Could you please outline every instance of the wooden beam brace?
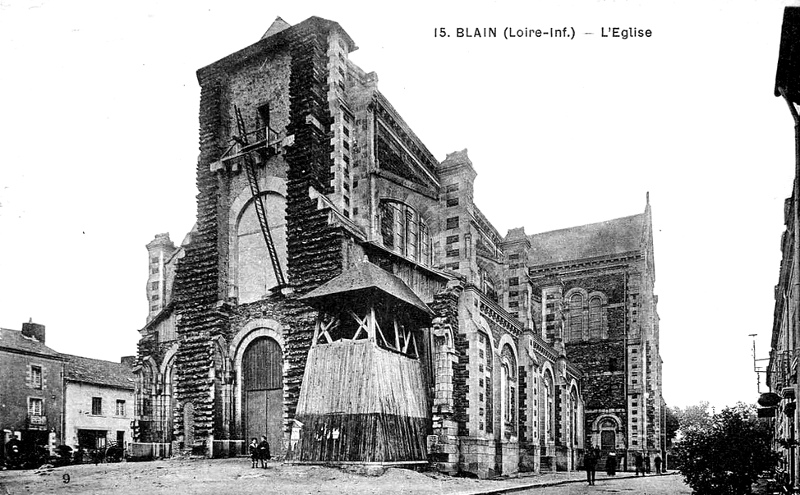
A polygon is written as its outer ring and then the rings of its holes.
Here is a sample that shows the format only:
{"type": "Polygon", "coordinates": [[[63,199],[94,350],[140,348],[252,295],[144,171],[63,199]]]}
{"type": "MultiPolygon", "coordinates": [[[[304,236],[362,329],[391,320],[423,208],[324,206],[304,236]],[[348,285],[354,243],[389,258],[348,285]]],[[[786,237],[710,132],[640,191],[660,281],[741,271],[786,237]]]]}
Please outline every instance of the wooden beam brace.
{"type": "Polygon", "coordinates": [[[316,345],[320,343],[319,340],[324,336],[328,344],[333,342],[332,338],[329,333],[329,330],[339,325],[339,318],[335,316],[331,317],[330,321],[324,323],[323,316],[319,316],[317,320],[317,325],[316,325],[314,338],[312,341],[312,345],[316,345]]]}
{"type": "Polygon", "coordinates": [[[413,332],[409,332],[408,331],[404,332],[404,346],[402,350],[403,354],[408,352],[408,348],[410,343],[413,338],[413,332]]]}
{"type": "Polygon", "coordinates": [[[375,333],[376,322],[374,308],[373,306],[370,306],[369,315],[369,328],[368,326],[369,331],[368,333],[370,341],[375,342],[376,340],[376,331],[375,333]]]}
{"type": "Polygon", "coordinates": [[[358,316],[353,310],[349,310],[349,314],[355,319],[359,326],[354,336],[353,335],[353,340],[357,340],[360,335],[362,329],[368,337],[369,335],[369,323],[368,321],[369,315],[365,315],[363,319],[358,316]]]}
{"type": "MultiPolygon", "coordinates": [[[[383,341],[384,345],[388,347],[392,347],[387,341],[382,331],[382,330],[376,320],[373,319],[374,328],[376,329],[376,333],[380,336],[383,341]]],[[[374,315],[374,310],[372,314],[374,315]]]]}
{"type": "Polygon", "coordinates": [[[393,322],[395,337],[395,345],[396,349],[400,350],[401,349],[400,342],[400,329],[397,322],[396,318],[393,318],[393,322]]]}

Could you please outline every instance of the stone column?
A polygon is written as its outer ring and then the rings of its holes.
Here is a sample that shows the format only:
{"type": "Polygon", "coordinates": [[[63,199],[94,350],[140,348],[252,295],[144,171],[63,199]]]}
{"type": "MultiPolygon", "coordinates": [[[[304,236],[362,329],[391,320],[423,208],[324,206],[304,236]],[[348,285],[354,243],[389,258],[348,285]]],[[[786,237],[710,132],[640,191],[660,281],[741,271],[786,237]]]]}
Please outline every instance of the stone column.
{"type": "Polygon", "coordinates": [[[457,357],[453,343],[452,327],[442,318],[436,318],[433,322],[432,334],[433,338],[434,380],[434,398],[432,408],[433,432],[428,442],[431,460],[439,471],[455,474],[458,470],[459,449],[458,444],[458,425],[454,417],[453,382],[453,363],[457,361],[457,357]]]}

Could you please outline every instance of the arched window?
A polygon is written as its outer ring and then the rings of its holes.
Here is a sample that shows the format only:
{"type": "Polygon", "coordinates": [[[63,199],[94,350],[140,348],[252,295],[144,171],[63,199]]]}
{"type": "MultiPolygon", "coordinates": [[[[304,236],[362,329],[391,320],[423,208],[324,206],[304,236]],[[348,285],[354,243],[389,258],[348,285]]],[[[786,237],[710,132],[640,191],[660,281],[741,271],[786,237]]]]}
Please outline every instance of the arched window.
{"type": "Polygon", "coordinates": [[[391,200],[382,200],[380,204],[380,222],[381,236],[384,247],[392,251],[424,265],[431,265],[431,238],[429,228],[417,211],[405,204],[391,200]]]}
{"type": "Polygon", "coordinates": [[[577,392],[574,387],[570,390],[569,401],[569,405],[568,409],[570,429],[569,436],[572,446],[579,446],[580,444],[579,436],[578,405],[578,399],[577,392]]]}
{"type": "Polygon", "coordinates": [[[492,342],[488,335],[481,333],[483,337],[485,356],[484,378],[485,386],[486,412],[486,417],[485,428],[487,433],[493,433],[494,419],[494,409],[493,366],[493,355],[492,342]]]}
{"type": "Polygon", "coordinates": [[[510,431],[513,435],[516,431],[516,392],[517,388],[516,375],[516,360],[514,354],[509,345],[503,345],[502,356],[502,387],[501,391],[502,395],[502,406],[503,408],[502,415],[505,426],[504,431],[510,431]]]}
{"type": "Polygon", "coordinates": [[[541,437],[543,442],[550,442],[555,440],[555,428],[554,385],[553,378],[549,370],[545,370],[542,389],[543,414],[542,419],[542,433],[541,437]]]}
{"type": "Polygon", "coordinates": [[[602,335],[602,315],[601,311],[602,307],[602,302],[600,296],[594,296],[589,301],[589,331],[591,339],[599,339],[602,335]]]}
{"type": "Polygon", "coordinates": [[[167,369],[166,378],[168,382],[165,387],[165,390],[168,395],[165,399],[168,408],[166,412],[164,436],[162,441],[167,442],[171,442],[174,438],[174,423],[173,418],[174,412],[177,408],[178,404],[176,391],[177,385],[176,366],[175,368],[174,359],[167,369]]]}
{"type": "MultiPolygon", "coordinates": [[[[236,264],[236,275],[239,303],[246,303],[256,301],[267,297],[270,290],[277,285],[277,280],[266,244],[257,216],[254,202],[250,200],[247,204],[239,218],[236,228],[237,241],[236,264]]],[[[278,193],[268,192],[262,195],[271,237],[278,255],[279,262],[285,276],[287,268],[286,229],[285,218],[285,198],[278,193]]]]}
{"type": "Polygon", "coordinates": [[[146,416],[149,421],[153,413],[153,401],[155,377],[156,372],[152,368],[149,362],[144,362],[141,368],[139,379],[139,384],[137,396],[137,416],[146,416]]]}
{"type": "Polygon", "coordinates": [[[579,293],[574,293],[569,300],[569,314],[570,318],[569,327],[570,330],[569,335],[569,340],[572,341],[581,340],[583,337],[583,296],[579,293]]]}

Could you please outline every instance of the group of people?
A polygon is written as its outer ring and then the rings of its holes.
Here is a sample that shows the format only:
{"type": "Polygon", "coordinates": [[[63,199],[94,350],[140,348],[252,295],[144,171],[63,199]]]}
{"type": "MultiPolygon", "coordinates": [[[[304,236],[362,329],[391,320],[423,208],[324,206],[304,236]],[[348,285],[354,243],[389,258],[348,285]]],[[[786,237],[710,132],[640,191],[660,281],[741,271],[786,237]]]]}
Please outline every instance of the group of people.
{"type": "MultiPolygon", "coordinates": [[[[634,460],[636,472],[636,476],[639,476],[640,471],[642,476],[645,476],[645,472],[650,472],[650,458],[644,456],[640,453],[636,453],[634,460]]],[[[656,470],[656,474],[661,474],[662,466],[662,461],[661,457],[657,454],[654,459],[653,463],[654,462],[656,470]]]]}
{"type": "MultiPolygon", "coordinates": [[[[589,448],[584,455],[584,465],[587,475],[587,480],[589,485],[595,485],[595,476],[597,464],[601,456],[600,449],[596,448],[589,448]]],[[[649,457],[645,457],[640,453],[635,453],[634,462],[636,469],[636,477],[641,473],[643,477],[646,472],[650,472],[650,466],[649,457]]],[[[616,453],[612,450],[606,457],[605,466],[608,476],[615,476],[618,464],[616,453]]],[[[656,455],[653,461],[656,469],[656,474],[662,474],[662,466],[663,462],[660,456],[656,455]]]]}
{"type": "Polygon", "coordinates": [[[252,438],[249,447],[252,465],[251,468],[257,468],[260,460],[261,467],[266,469],[268,466],[268,461],[271,457],[269,444],[266,438],[263,434],[259,443],[256,438],[252,438]]]}

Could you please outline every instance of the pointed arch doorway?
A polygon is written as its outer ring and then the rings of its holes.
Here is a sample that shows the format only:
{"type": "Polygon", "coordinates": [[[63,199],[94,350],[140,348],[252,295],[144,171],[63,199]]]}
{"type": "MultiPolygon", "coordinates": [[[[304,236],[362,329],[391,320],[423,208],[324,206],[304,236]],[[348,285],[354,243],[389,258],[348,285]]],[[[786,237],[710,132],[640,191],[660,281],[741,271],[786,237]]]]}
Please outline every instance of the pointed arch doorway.
{"type": "Polygon", "coordinates": [[[282,366],[283,360],[281,348],[277,341],[269,337],[259,337],[251,342],[245,350],[242,361],[242,369],[243,381],[242,385],[243,419],[244,432],[246,441],[252,438],[260,439],[261,435],[266,435],[273,453],[279,453],[282,447],[283,430],[283,397],[282,366]]]}

